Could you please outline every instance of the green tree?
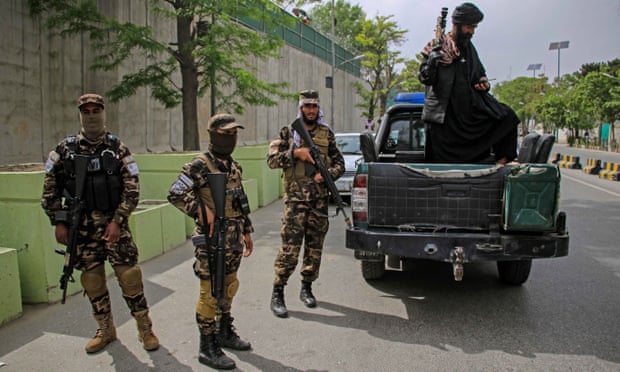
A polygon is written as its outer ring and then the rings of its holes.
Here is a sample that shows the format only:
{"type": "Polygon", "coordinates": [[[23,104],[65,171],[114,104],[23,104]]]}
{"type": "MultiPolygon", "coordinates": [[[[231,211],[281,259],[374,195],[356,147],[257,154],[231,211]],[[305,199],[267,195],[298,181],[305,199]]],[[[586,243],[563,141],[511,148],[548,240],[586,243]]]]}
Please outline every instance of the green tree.
{"type": "Polygon", "coordinates": [[[414,92],[425,91],[425,86],[420,82],[418,78],[418,74],[422,58],[421,54],[417,54],[415,59],[406,60],[404,63],[404,68],[400,72],[400,90],[406,92],[414,92]]]}
{"type": "Polygon", "coordinates": [[[493,93],[499,100],[512,108],[520,119],[522,127],[522,133],[526,133],[530,130],[527,126],[530,119],[535,119],[537,115],[536,108],[537,103],[543,99],[549,87],[547,80],[544,76],[539,78],[523,77],[519,77],[510,81],[501,82],[493,87],[493,93]]]}
{"type": "MultiPolygon", "coordinates": [[[[334,16],[335,20],[334,35],[335,42],[342,47],[348,50],[360,50],[360,46],[356,44],[356,37],[362,30],[363,24],[366,19],[366,14],[359,5],[352,5],[345,0],[336,0],[334,3],[334,16]]],[[[329,1],[324,4],[317,5],[312,8],[310,12],[310,16],[312,20],[311,25],[316,29],[325,35],[331,35],[332,14],[331,3],[329,1]]]]}
{"type": "Polygon", "coordinates": [[[614,134],[614,122],[620,119],[620,69],[616,69],[615,76],[609,73],[610,69],[604,66],[598,71],[592,71],[579,80],[574,89],[575,101],[579,102],[583,110],[602,122],[610,123],[611,128],[610,133],[610,139],[608,143],[608,149],[612,150],[611,145],[615,141],[614,134]]]}
{"type": "Polygon", "coordinates": [[[356,41],[365,57],[361,62],[363,76],[368,88],[359,82],[355,84],[357,92],[365,102],[358,106],[367,110],[364,114],[369,118],[374,118],[380,116],[385,112],[390,91],[396,88],[401,83],[401,77],[396,71],[396,67],[405,61],[393,47],[400,46],[405,40],[406,30],[399,29],[397,23],[391,20],[391,16],[377,16],[372,20],[365,20],[362,30],[356,37],[356,41]]]}
{"type": "Polygon", "coordinates": [[[44,17],[48,26],[54,30],[60,30],[61,35],[88,35],[95,54],[92,69],[113,70],[122,65],[129,67],[128,59],[139,55],[145,58],[147,64],[135,67],[133,71],[124,75],[119,83],[113,86],[106,94],[112,102],[131,96],[140,88],[149,87],[154,98],[168,108],[182,105],[183,123],[183,149],[192,151],[199,149],[197,98],[210,91],[212,113],[222,110],[230,110],[236,113],[243,113],[243,104],[268,106],[277,104],[272,98],[288,96],[283,90],[287,84],[266,82],[259,79],[249,57],[254,57],[261,60],[276,56],[284,41],[272,33],[257,33],[238,22],[239,17],[250,18],[264,25],[264,30],[274,30],[285,21],[279,7],[267,0],[238,1],[222,0],[145,0],[157,16],[175,21],[177,33],[175,42],[157,39],[157,33],[149,26],[119,21],[103,13],[94,0],[29,0],[31,15],[44,17]],[[180,71],[180,82],[174,75],[180,71]]]}

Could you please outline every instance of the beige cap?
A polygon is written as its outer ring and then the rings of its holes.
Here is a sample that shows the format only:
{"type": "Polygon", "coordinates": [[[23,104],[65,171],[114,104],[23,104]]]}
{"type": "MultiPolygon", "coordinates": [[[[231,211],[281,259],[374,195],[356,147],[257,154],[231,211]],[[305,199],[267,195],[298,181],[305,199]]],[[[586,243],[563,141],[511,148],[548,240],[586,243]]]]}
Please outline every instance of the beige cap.
{"type": "Polygon", "coordinates": [[[102,96],[97,94],[91,93],[87,93],[89,94],[84,94],[78,98],[78,108],[80,108],[84,105],[88,103],[94,103],[101,106],[103,109],[104,107],[104,100],[102,96]]]}

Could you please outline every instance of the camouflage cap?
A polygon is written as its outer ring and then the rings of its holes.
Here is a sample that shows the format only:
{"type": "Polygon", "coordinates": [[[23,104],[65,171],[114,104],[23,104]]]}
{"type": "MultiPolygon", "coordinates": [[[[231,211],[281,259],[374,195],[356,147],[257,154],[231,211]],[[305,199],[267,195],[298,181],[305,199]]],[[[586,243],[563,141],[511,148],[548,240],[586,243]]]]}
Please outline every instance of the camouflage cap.
{"type": "Polygon", "coordinates": [[[78,102],[78,108],[80,108],[84,105],[88,103],[94,103],[101,106],[103,109],[104,107],[104,100],[102,96],[97,94],[91,93],[87,93],[79,97],[78,102]]]}
{"type": "Polygon", "coordinates": [[[221,114],[217,114],[210,118],[208,125],[209,130],[222,129],[226,130],[235,128],[239,128],[244,129],[244,126],[238,123],[233,115],[224,113],[219,113],[221,114]]]}
{"type": "Polygon", "coordinates": [[[319,105],[320,101],[319,99],[319,95],[318,91],[314,90],[304,90],[300,92],[299,97],[300,104],[303,105],[310,104],[314,104],[319,105]]]}

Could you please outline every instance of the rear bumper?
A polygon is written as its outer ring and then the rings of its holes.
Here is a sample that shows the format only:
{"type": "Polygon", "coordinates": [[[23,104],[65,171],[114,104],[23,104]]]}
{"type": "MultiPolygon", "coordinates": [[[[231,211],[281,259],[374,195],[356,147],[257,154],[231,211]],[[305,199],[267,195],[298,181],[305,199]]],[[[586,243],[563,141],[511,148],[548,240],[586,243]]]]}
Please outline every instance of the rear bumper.
{"type": "Polygon", "coordinates": [[[569,238],[568,233],[562,234],[555,233],[525,234],[454,233],[444,232],[408,232],[385,229],[366,230],[354,227],[346,230],[346,247],[355,250],[355,257],[359,259],[377,259],[377,255],[390,255],[413,258],[450,262],[454,261],[453,254],[456,247],[462,247],[464,254],[464,262],[512,260],[559,257],[568,256],[569,238]]]}

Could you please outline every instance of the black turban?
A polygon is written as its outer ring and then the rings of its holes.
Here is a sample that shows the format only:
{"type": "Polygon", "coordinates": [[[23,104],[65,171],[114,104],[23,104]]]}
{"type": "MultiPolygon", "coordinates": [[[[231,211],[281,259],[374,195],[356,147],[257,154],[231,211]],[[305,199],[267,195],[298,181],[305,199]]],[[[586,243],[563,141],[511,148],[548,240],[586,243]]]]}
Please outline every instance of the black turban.
{"type": "Polygon", "coordinates": [[[477,24],[482,20],[484,15],[480,9],[474,4],[469,2],[465,2],[454,9],[452,16],[452,20],[453,24],[462,25],[470,25],[477,24]]]}

